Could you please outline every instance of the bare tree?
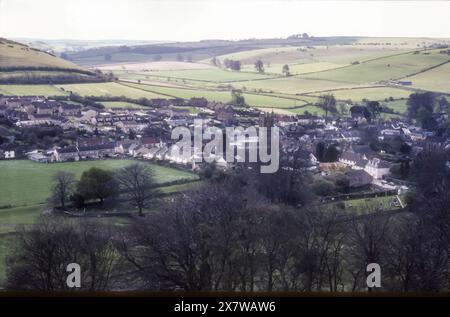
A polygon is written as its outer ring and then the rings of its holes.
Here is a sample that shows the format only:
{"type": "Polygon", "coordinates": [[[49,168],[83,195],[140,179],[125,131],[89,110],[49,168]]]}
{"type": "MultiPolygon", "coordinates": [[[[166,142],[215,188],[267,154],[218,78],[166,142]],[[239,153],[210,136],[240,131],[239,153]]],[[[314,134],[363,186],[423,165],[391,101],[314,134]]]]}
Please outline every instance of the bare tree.
{"type": "Polygon", "coordinates": [[[62,171],[58,171],[53,177],[52,182],[53,180],[53,193],[52,198],[54,202],[60,204],[61,207],[64,208],[67,201],[69,200],[75,189],[75,175],[72,173],[62,171]]]}
{"type": "Polygon", "coordinates": [[[92,222],[80,224],[81,223],[62,222],[57,219],[45,217],[39,220],[31,229],[18,228],[15,252],[7,256],[7,288],[11,290],[67,291],[79,290],[90,291],[100,291],[112,289],[118,281],[118,277],[122,271],[120,267],[120,257],[113,243],[111,231],[108,226],[92,222]],[[66,282],[68,277],[67,266],[70,262],[80,264],[81,272],[81,288],[69,288],[66,282]]]}
{"type": "Polygon", "coordinates": [[[155,182],[152,171],[148,166],[140,163],[135,163],[123,168],[116,173],[116,178],[124,194],[128,196],[130,200],[138,209],[140,216],[143,216],[143,208],[147,207],[150,200],[155,194],[155,182]]]}
{"type": "Polygon", "coordinates": [[[350,233],[348,241],[348,267],[352,276],[353,282],[352,290],[364,289],[366,273],[366,268],[369,263],[377,263],[383,267],[386,260],[388,238],[390,234],[391,227],[389,225],[390,221],[390,217],[385,215],[380,215],[375,212],[371,206],[365,206],[365,210],[368,210],[368,213],[362,217],[354,217],[350,222],[350,233]]]}

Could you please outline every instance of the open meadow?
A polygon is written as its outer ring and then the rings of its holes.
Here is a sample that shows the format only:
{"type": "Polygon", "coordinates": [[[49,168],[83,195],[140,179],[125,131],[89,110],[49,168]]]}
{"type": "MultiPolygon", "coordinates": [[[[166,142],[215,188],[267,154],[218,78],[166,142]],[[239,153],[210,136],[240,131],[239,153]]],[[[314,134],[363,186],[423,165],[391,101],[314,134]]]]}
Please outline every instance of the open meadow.
{"type": "MultiPolygon", "coordinates": [[[[412,81],[412,86],[415,88],[427,90],[437,92],[450,93],[450,62],[440,66],[422,73],[412,76],[406,79],[412,81]]],[[[450,55],[448,58],[450,59],[450,55]]]]}
{"type": "MultiPolygon", "coordinates": [[[[37,163],[27,160],[15,160],[13,161],[0,161],[0,206],[11,205],[14,207],[20,207],[39,204],[44,204],[50,195],[51,181],[52,177],[56,172],[60,171],[73,172],[78,179],[83,172],[92,167],[97,167],[110,170],[115,170],[136,162],[132,160],[103,160],[74,162],[43,164],[37,163]]],[[[154,172],[156,181],[161,184],[183,179],[188,180],[198,179],[196,175],[191,173],[144,162],[143,164],[149,164],[154,172]]],[[[0,220],[4,210],[0,210],[0,220]]]]}
{"type": "Polygon", "coordinates": [[[426,70],[431,67],[448,61],[448,56],[439,53],[439,51],[434,50],[432,51],[421,51],[405,53],[390,56],[382,57],[346,67],[304,75],[300,75],[304,78],[319,79],[349,83],[371,83],[389,80],[400,79],[412,74],[426,70]]]}

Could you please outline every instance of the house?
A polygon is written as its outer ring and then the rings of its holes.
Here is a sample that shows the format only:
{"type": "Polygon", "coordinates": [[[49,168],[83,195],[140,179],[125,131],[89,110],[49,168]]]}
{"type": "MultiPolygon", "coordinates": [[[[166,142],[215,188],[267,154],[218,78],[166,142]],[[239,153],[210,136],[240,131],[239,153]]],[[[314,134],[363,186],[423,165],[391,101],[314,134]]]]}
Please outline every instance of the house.
{"type": "Polygon", "coordinates": [[[3,151],[4,159],[14,159],[15,157],[15,151],[13,150],[5,150],[3,151]]]}
{"type": "Polygon", "coordinates": [[[180,149],[178,145],[177,144],[173,144],[165,155],[165,159],[178,164],[186,164],[190,162],[191,161],[191,157],[184,157],[181,155],[180,154],[180,149]]]}
{"type": "Polygon", "coordinates": [[[208,100],[206,98],[202,97],[192,97],[191,99],[190,97],[189,103],[191,106],[198,107],[206,107],[208,104],[208,100]]]}
{"type": "Polygon", "coordinates": [[[113,143],[106,143],[108,144],[103,144],[91,146],[79,146],[78,148],[78,152],[81,159],[96,159],[104,157],[109,157],[114,155],[115,153],[115,147],[113,143]]]}
{"type": "Polygon", "coordinates": [[[389,174],[390,172],[390,164],[386,161],[376,158],[372,158],[374,159],[369,160],[364,169],[365,171],[375,179],[382,179],[383,176],[389,174]]]}
{"type": "Polygon", "coordinates": [[[343,139],[348,142],[357,142],[361,140],[362,138],[362,132],[358,130],[351,130],[347,131],[342,131],[341,134],[343,139]]]}
{"type": "Polygon", "coordinates": [[[144,157],[144,155],[150,152],[150,149],[142,145],[141,145],[139,146],[138,146],[134,149],[133,149],[132,153],[133,157],[144,157]]]}
{"type": "Polygon", "coordinates": [[[168,154],[169,149],[165,146],[164,146],[160,148],[158,152],[154,154],[154,158],[155,158],[159,160],[164,160],[166,157],[167,152],[168,154]]]}
{"type": "Polygon", "coordinates": [[[71,104],[61,104],[59,107],[58,111],[61,115],[66,116],[72,116],[81,115],[81,108],[83,108],[79,105],[71,104]]]}
{"type": "Polygon", "coordinates": [[[41,163],[48,163],[50,160],[50,158],[42,153],[35,151],[37,152],[32,152],[28,154],[28,159],[29,159],[36,162],[41,163]]]}
{"type": "Polygon", "coordinates": [[[156,154],[160,151],[161,148],[157,146],[150,148],[148,153],[144,154],[143,157],[144,159],[148,159],[150,160],[156,158],[156,154]]]}
{"type": "Polygon", "coordinates": [[[9,109],[7,109],[5,113],[7,118],[8,118],[14,121],[25,121],[29,119],[29,116],[27,112],[23,110],[9,109]]]}
{"type": "Polygon", "coordinates": [[[351,146],[351,150],[355,153],[359,154],[365,159],[369,159],[373,158],[377,156],[377,152],[376,152],[368,145],[357,145],[355,144],[351,146]]]}
{"type": "Polygon", "coordinates": [[[349,187],[352,188],[358,188],[367,186],[371,184],[373,179],[373,177],[368,173],[364,170],[349,170],[345,175],[347,179],[349,182],[349,187]]]}
{"type": "Polygon", "coordinates": [[[16,153],[15,148],[13,144],[9,143],[10,144],[5,144],[1,146],[1,149],[3,153],[2,158],[7,159],[13,159],[16,157],[16,153]]]}
{"type": "Polygon", "coordinates": [[[89,110],[83,111],[81,115],[82,115],[80,121],[83,122],[90,124],[95,124],[95,119],[98,113],[98,111],[90,109],[89,110]]]}
{"type": "Polygon", "coordinates": [[[228,107],[230,106],[223,108],[215,112],[215,116],[217,120],[227,123],[233,121],[235,115],[233,110],[232,107],[228,107]]]}
{"type": "Polygon", "coordinates": [[[308,167],[315,167],[319,162],[315,155],[310,151],[302,149],[298,149],[293,151],[293,157],[295,157],[296,161],[302,165],[308,167]]]}
{"type": "Polygon", "coordinates": [[[350,151],[344,151],[341,155],[339,159],[339,162],[345,165],[353,168],[355,166],[359,163],[367,159],[363,155],[350,151]]]}
{"type": "Polygon", "coordinates": [[[56,104],[49,102],[33,102],[32,104],[35,108],[36,109],[36,113],[40,115],[52,115],[55,111],[56,104]]]}
{"type": "Polygon", "coordinates": [[[72,161],[77,161],[80,159],[78,153],[78,149],[74,146],[70,146],[64,148],[58,149],[57,148],[54,152],[55,160],[59,162],[72,161]]]}
{"type": "Polygon", "coordinates": [[[325,123],[325,119],[321,117],[315,116],[313,115],[304,114],[300,115],[297,115],[297,120],[298,124],[306,125],[319,124],[323,124],[325,123]]]}
{"type": "Polygon", "coordinates": [[[115,152],[121,154],[128,154],[132,155],[133,150],[138,146],[137,142],[133,140],[125,140],[123,141],[119,141],[116,143],[115,152]]]}
{"type": "Polygon", "coordinates": [[[392,139],[398,137],[402,134],[402,130],[400,129],[384,129],[380,131],[380,136],[377,138],[380,140],[387,140],[392,139]]]}

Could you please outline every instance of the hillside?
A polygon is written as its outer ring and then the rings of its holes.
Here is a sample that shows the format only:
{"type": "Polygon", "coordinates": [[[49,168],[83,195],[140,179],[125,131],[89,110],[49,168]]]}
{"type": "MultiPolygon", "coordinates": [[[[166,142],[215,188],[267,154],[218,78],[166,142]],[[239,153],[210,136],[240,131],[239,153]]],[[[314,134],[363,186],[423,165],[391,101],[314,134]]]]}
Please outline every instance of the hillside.
{"type": "Polygon", "coordinates": [[[93,66],[118,63],[140,62],[160,60],[169,61],[183,60],[188,61],[198,61],[213,58],[211,57],[245,51],[286,46],[329,45],[348,44],[353,43],[358,39],[351,37],[328,37],[312,38],[278,39],[251,39],[234,41],[226,40],[206,40],[195,42],[181,42],[157,44],[136,45],[109,46],[96,48],[75,52],[66,52],[71,60],[80,65],[93,66]]]}
{"type": "Polygon", "coordinates": [[[2,38],[0,38],[0,68],[19,67],[27,68],[28,67],[46,67],[70,69],[80,69],[80,67],[73,63],[62,59],[48,53],[30,47],[23,44],[2,38]]]}
{"type": "Polygon", "coordinates": [[[106,81],[105,76],[95,72],[87,70],[69,61],[60,58],[51,54],[8,39],[0,38],[0,84],[32,84],[55,83],[72,83],[95,82],[106,81]]]}
{"type": "MultiPolygon", "coordinates": [[[[398,38],[362,38],[336,37],[330,38],[259,39],[236,41],[224,41],[218,40],[194,42],[112,46],[90,49],[73,53],[66,52],[73,61],[85,66],[102,65],[98,68],[107,73],[112,72],[118,80],[113,83],[64,82],[35,82],[31,85],[12,84],[13,76],[23,76],[24,70],[0,73],[0,93],[8,95],[65,95],[71,92],[86,96],[144,98],[180,98],[203,97],[214,101],[227,102],[231,100],[231,90],[240,89],[248,104],[263,110],[287,114],[297,114],[306,113],[319,114],[323,111],[317,103],[324,94],[333,93],[340,104],[339,108],[342,113],[348,112],[348,102],[359,102],[364,99],[381,101],[389,116],[403,116],[406,109],[405,100],[412,93],[418,91],[430,91],[450,95],[450,79],[449,74],[450,56],[445,49],[450,43],[450,39],[398,38]],[[240,60],[242,70],[236,71],[225,68],[225,59],[240,60]],[[255,68],[255,60],[261,60],[264,64],[264,72],[258,72],[255,68]],[[2,85],[2,76],[9,76],[9,85],[2,85]],[[288,76],[282,71],[286,65],[289,71],[288,76]],[[216,65],[211,62],[211,56],[215,57],[216,65]],[[177,55],[184,57],[182,62],[177,55]],[[109,61],[104,59],[109,54],[109,61]],[[162,58],[155,61],[155,56],[162,58]]],[[[41,70],[34,73],[44,76],[56,71],[41,70]]],[[[68,71],[85,76],[90,76],[80,69],[68,71]]],[[[59,69],[59,75],[68,69],[59,69]]]]}

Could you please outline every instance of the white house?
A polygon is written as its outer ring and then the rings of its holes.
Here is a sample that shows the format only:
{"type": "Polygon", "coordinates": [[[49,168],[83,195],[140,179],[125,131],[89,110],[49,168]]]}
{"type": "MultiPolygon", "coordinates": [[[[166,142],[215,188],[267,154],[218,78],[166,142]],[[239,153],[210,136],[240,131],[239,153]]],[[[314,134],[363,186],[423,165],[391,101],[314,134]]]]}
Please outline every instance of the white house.
{"type": "Polygon", "coordinates": [[[15,157],[15,151],[13,150],[8,150],[4,151],[4,158],[7,159],[14,159],[15,157]]]}
{"type": "Polygon", "coordinates": [[[381,160],[377,158],[372,158],[374,159],[369,160],[364,169],[365,171],[375,179],[380,179],[385,175],[389,174],[390,172],[389,170],[390,166],[388,162],[381,160]]]}

